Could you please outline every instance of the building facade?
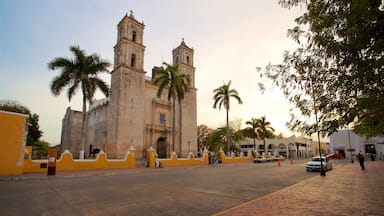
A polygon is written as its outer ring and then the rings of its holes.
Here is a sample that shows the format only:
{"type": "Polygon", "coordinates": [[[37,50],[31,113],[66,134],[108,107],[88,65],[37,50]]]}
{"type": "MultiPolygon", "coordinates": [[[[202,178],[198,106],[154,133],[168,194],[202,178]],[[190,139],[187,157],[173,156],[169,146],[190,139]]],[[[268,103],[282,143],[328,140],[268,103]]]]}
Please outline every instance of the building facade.
{"type": "MultiPolygon", "coordinates": [[[[195,75],[195,70],[193,58],[194,50],[186,45],[184,39],[179,46],[172,51],[173,59],[173,64],[178,64],[180,73],[189,75],[191,81],[189,90],[181,103],[176,102],[176,112],[172,113],[172,102],[167,99],[167,88],[163,92],[161,97],[157,98],[158,87],[152,84],[154,77],[154,69],[151,77],[146,76],[144,69],[144,57],[145,47],[143,43],[144,29],[144,24],[137,21],[132,13],[124,16],[117,26],[118,30],[117,42],[114,48],[114,66],[111,75],[111,91],[110,98],[94,101],[90,107],[88,114],[85,154],[88,157],[95,148],[106,152],[109,158],[122,158],[130,147],[136,148],[136,158],[145,158],[147,149],[151,147],[155,148],[159,157],[168,157],[173,151],[184,157],[190,152],[197,152],[197,121],[195,75]],[[172,128],[172,115],[176,116],[175,132],[172,128]],[[176,135],[175,150],[172,145],[172,133],[176,135]]],[[[81,122],[81,112],[68,109],[63,121],[61,147],[68,148],[73,152],[77,152],[80,141],[80,131],[75,130],[74,122],[81,122]]]]}
{"type": "MultiPolygon", "coordinates": [[[[294,159],[309,158],[313,156],[319,155],[319,143],[311,138],[297,137],[293,135],[293,136],[286,138],[266,139],[265,143],[267,150],[267,154],[271,156],[280,155],[285,156],[283,157],[294,159]]],[[[254,151],[254,142],[252,138],[247,138],[237,143],[238,146],[242,151],[245,155],[249,151],[254,151]]],[[[265,151],[264,147],[263,140],[259,140],[255,139],[255,150],[258,155],[265,155],[265,151]]],[[[320,142],[320,147],[322,155],[329,154],[329,144],[325,142],[320,142]]]]}
{"type": "Polygon", "coordinates": [[[345,129],[347,130],[340,130],[334,133],[330,137],[330,149],[331,153],[335,153],[335,154],[339,153],[344,154],[348,158],[352,158],[350,157],[357,154],[360,152],[364,154],[369,158],[384,160],[384,137],[361,137],[355,133],[351,130],[345,129]]]}

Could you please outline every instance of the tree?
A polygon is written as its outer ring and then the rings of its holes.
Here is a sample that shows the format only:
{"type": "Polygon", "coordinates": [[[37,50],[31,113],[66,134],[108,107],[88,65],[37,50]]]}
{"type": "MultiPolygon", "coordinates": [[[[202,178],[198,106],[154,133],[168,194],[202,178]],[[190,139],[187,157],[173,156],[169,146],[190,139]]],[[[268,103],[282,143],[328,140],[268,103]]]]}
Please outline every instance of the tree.
{"type": "Polygon", "coordinates": [[[18,113],[25,114],[29,115],[31,112],[28,108],[21,104],[17,101],[9,100],[4,100],[0,101],[0,110],[12,112],[18,113]]]}
{"type": "Polygon", "coordinates": [[[275,137],[279,139],[284,139],[285,137],[284,133],[281,132],[275,137]]]}
{"type": "Polygon", "coordinates": [[[318,122],[310,123],[293,115],[291,123],[292,128],[297,128],[310,134],[317,130],[330,134],[339,128],[352,123],[356,132],[361,135],[372,136],[384,134],[384,58],[383,54],[384,50],[384,12],[379,10],[381,0],[359,0],[341,1],[331,0],[327,1],[319,0],[308,1],[300,0],[280,0],[279,3],[284,7],[288,8],[305,5],[308,10],[296,19],[297,26],[289,30],[287,35],[297,42],[299,46],[294,52],[285,52],[283,62],[276,65],[268,65],[264,74],[273,81],[275,86],[279,86],[302,113],[308,116],[313,115],[313,110],[317,109],[318,122]]]}
{"type": "MultiPolygon", "coordinates": [[[[222,128],[217,128],[216,130],[209,134],[207,142],[208,146],[211,151],[217,152],[221,149],[219,148],[222,147],[226,144],[228,143],[233,143],[239,141],[243,139],[242,132],[241,130],[236,131],[232,128],[230,126],[229,130],[225,127],[220,127],[222,128]],[[227,138],[228,139],[230,139],[230,142],[228,142],[227,138]]],[[[228,153],[231,149],[237,151],[237,147],[233,145],[232,144],[229,148],[228,153]]]]}
{"type": "MultiPolygon", "coordinates": [[[[162,67],[156,68],[155,73],[155,78],[152,83],[159,86],[157,93],[157,97],[160,98],[164,89],[168,90],[167,94],[167,98],[170,103],[172,99],[172,151],[175,151],[175,115],[176,99],[181,107],[181,103],[184,98],[184,94],[189,91],[190,83],[190,79],[189,75],[185,74],[181,74],[179,71],[178,65],[171,65],[165,62],[164,62],[162,67]]],[[[181,143],[179,143],[179,154],[181,154],[181,143]]]]}
{"type": "Polygon", "coordinates": [[[230,98],[232,97],[237,100],[239,104],[242,104],[242,101],[238,93],[235,89],[230,89],[231,81],[229,81],[228,84],[224,84],[218,88],[214,90],[214,95],[213,100],[214,98],[214,103],[213,108],[214,108],[218,107],[220,110],[223,105],[226,110],[226,134],[227,148],[227,152],[231,151],[230,150],[230,145],[229,140],[230,142],[229,133],[229,118],[228,114],[230,109],[230,98]]]}
{"type": "Polygon", "coordinates": [[[200,151],[203,147],[207,145],[208,136],[209,132],[209,130],[207,126],[202,124],[197,127],[197,134],[198,152],[200,152],[200,151]]]}
{"type": "Polygon", "coordinates": [[[98,74],[104,72],[108,73],[109,62],[100,58],[97,54],[87,55],[84,50],[82,50],[77,46],[71,46],[70,51],[74,54],[74,59],[68,59],[61,57],[56,58],[47,64],[50,70],[61,69],[61,74],[53,79],[50,86],[50,90],[54,96],[58,96],[64,88],[68,88],[67,95],[69,102],[80,87],[83,96],[82,103],[83,101],[82,113],[83,111],[80,151],[80,158],[84,158],[84,148],[86,140],[86,127],[88,114],[87,111],[87,100],[90,104],[98,88],[107,98],[110,92],[108,85],[103,80],[98,77],[98,74]]]}
{"type": "Polygon", "coordinates": [[[34,143],[40,139],[43,134],[43,132],[39,129],[39,125],[38,120],[39,122],[39,116],[35,113],[32,114],[31,112],[28,108],[16,101],[8,100],[2,100],[4,101],[0,101],[0,110],[19,113],[28,115],[28,131],[26,143],[27,146],[34,146],[34,143]]]}
{"type": "Polygon", "coordinates": [[[247,136],[248,137],[253,139],[253,149],[255,152],[256,148],[256,139],[258,135],[256,130],[258,126],[258,120],[254,118],[253,119],[252,117],[250,121],[246,121],[246,125],[248,125],[250,126],[245,129],[247,136]]]}
{"type": "Polygon", "coordinates": [[[271,133],[273,136],[273,132],[275,131],[273,127],[271,127],[271,123],[268,121],[267,121],[265,116],[260,117],[262,118],[256,120],[256,129],[257,133],[259,136],[263,141],[264,148],[265,154],[266,156],[267,154],[267,149],[265,139],[271,137],[271,133]]]}
{"type": "Polygon", "coordinates": [[[33,147],[33,154],[32,159],[36,159],[47,158],[49,151],[49,143],[48,143],[44,141],[35,141],[33,147]]]}
{"type": "Polygon", "coordinates": [[[39,128],[39,123],[38,125],[39,120],[39,116],[38,115],[34,113],[29,115],[29,119],[28,121],[29,123],[28,128],[27,145],[33,145],[40,139],[42,135],[42,131],[39,128]]]}

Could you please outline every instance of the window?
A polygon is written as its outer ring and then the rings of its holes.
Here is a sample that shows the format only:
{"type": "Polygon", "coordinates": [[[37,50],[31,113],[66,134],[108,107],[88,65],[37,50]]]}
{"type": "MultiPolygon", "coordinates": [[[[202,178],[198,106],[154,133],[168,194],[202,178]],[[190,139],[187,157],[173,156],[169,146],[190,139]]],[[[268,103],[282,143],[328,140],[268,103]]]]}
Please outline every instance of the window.
{"type": "Polygon", "coordinates": [[[137,35],[136,31],[133,31],[132,34],[132,41],[135,42],[136,42],[136,39],[137,35]]]}
{"type": "Polygon", "coordinates": [[[159,118],[161,126],[162,125],[166,125],[166,114],[164,113],[160,113],[159,118]]]}
{"type": "Polygon", "coordinates": [[[178,56],[176,56],[176,58],[175,63],[178,64],[178,56]]]}
{"type": "Polygon", "coordinates": [[[136,61],[136,56],[137,55],[133,54],[131,56],[131,67],[135,67],[136,61]]]}
{"type": "Polygon", "coordinates": [[[187,56],[187,65],[190,65],[189,60],[189,56],[187,56]]]}

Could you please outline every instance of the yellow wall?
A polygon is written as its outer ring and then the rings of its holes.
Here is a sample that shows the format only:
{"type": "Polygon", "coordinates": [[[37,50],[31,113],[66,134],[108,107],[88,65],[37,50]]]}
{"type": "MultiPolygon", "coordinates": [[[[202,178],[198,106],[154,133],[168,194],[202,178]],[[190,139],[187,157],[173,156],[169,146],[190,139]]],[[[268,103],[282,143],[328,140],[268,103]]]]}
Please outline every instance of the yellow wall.
{"type": "MultiPolygon", "coordinates": [[[[73,160],[72,155],[69,151],[65,151],[61,156],[61,157],[56,163],[56,172],[65,171],[90,170],[107,169],[134,168],[136,167],[135,154],[135,149],[129,149],[124,159],[107,160],[107,156],[104,152],[100,152],[95,160],[73,160]]],[[[41,169],[41,164],[47,164],[49,160],[31,160],[29,156],[24,160],[24,168],[23,172],[28,173],[47,172],[47,167],[41,169]]]]}
{"type": "Polygon", "coordinates": [[[23,170],[23,164],[25,144],[27,132],[26,127],[27,115],[9,112],[0,111],[0,172],[0,176],[11,175],[18,175],[22,174],[23,170]]]}
{"type": "Polygon", "coordinates": [[[160,161],[162,166],[165,167],[173,167],[184,166],[203,165],[207,165],[208,163],[208,153],[204,153],[202,159],[198,158],[194,158],[193,154],[191,154],[188,158],[184,158],[178,159],[176,154],[174,152],[171,157],[170,159],[161,159],[160,161]]]}
{"type": "Polygon", "coordinates": [[[242,153],[240,157],[233,157],[235,156],[230,157],[226,157],[224,152],[222,151],[220,151],[219,154],[219,156],[223,164],[232,163],[237,163],[252,162],[253,158],[250,153],[249,153],[247,157],[244,157],[242,153]]]}
{"type": "MultiPolygon", "coordinates": [[[[164,167],[175,167],[184,166],[203,165],[208,165],[208,152],[204,152],[203,157],[204,158],[194,158],[194,154],[190,154],[188,158],[184,158],[178,159],[176,153],[173,153],[170,159],[160,159],[161,166],[164,167]]],[[[148,155],[149,167],[151,168],[155,168],[156,154],[155,150],[151,147],[148,151],[148,155]]]]}

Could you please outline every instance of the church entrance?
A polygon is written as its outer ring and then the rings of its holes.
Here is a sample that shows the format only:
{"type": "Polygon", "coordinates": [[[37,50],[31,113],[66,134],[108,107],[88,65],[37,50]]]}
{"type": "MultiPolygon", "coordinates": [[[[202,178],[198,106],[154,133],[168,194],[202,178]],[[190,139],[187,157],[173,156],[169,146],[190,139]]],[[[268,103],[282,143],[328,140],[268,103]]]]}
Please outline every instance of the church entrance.
{"type": "Polygon", "coordinates": [[[167,156],[167,145],[166,138],[162,137],[160,137],[157,141],[156,150],[157,148],[157,153],[159,158],[166,158],[167,156]]]}

